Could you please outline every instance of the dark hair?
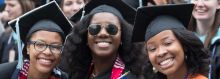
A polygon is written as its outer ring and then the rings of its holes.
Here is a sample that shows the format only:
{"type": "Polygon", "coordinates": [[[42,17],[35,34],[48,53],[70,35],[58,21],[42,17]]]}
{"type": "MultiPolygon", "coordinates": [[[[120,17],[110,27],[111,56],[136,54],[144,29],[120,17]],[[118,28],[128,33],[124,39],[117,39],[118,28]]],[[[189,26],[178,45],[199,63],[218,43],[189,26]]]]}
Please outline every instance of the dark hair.
{"type": "Polygon", "coordinates": [[[18,0],[18,1],[21,6],[22,10],[22,14],[23,14],[35,8],[35,4],[37,4],[32,0],[18,0]]]}
{"type": "MultiPolygon", "coordinates": [[[[184,52],[187,57],[186,59],[185,57],[186,67],[187,65],[188,75],[189,75],[193,77],[199,74],[206,76],[208,75],[209,66],[208,66],[210,62],[209,57],[209,53],[208,49],[204,48],[204,45],[203,44],[195,34],[194,36],[194,33],[190,31],[186,30],[172,29],[172,31],[181,44],[183,48],[184,52]]],[[[162,79],[167,77],[163,74],[159,72],[157,72],[154,76],[154,78],[157,78],[162,79]]]]}
{"type": "MultiPolygon", "coordinates": [[[[213,37],[217,34],[220,23],[220,18],[219,20],[220,16],[220,9],[217,9],[216,11],[214,23],[212,24],[210,28],[211,28],[208,32],[207,36],[204,43],[204,46],[209,48],[211,45],[211,41],[213,37]]],[[[197,27],[196,28],[196,24],[197,26],[195,18],[191,17],[191,18],[188,29],[195,32],[197,27]]]]}
{"type": "MultiPolygon", "coordinates": [[[[66,40],[66,41],[63,52],[64,58],[68,58],[66,59],[69,64],[69,72],[70,78],[75,79],[82,79],[87,78],[88,73],[90,65],[91,65],[92,57],[90,53],[91,51],[89,47],[87,45],[87,29],[94,14],[88,14],[79,22],[77,23],[73,29],[73,30],[70,35],[66,40]]],[[[124,20],[119,18],[122,30],[121,33],[121,40],[122,44],[118,47],[119,55],[124,63],[125,63],[126,68],[127,68],[132,72],[137,75],[140,74],[140,69],[141,71],[140,65],[141,67],[143,63],[140,63],[145,60],[143,59],[142,61],[139,56],[144,56],[138,53],[140,52],[131,52],[132,48],[131,40],[132,32],[131,32],[133,27],[124,20]]]]}

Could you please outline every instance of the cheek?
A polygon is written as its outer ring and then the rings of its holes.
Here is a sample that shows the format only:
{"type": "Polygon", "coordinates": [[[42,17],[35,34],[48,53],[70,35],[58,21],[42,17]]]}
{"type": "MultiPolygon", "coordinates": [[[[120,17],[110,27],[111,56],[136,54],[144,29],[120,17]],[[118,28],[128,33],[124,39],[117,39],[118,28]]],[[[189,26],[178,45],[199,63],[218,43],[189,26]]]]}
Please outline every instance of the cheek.
{"type": "Polygon", "coordinates": [[[157,65],[156,64],[156,56],[153,54],[148,53],[148,56],[150,61],[153,66],[157,65]]]}
{"type": "Polygon", "coordinates": [[[87,37],[87,39],[88,37],[87,42],[90,48],[94,46],[90,46],[94,43],[93,40],[94,40],[93,36],[92,36],[88,34],[86,35],[89,35],[87,37]]]}
{"type": "Polygon", "coordinates": [[[57,55],[55,55],[56,62],[59,63],[61,60],[61,54],[57,55]]]}
{"type": "Polygon", "coordinates": [[[68,6],[64,6],[63,9],[64,12],[69,12],[70,11],[70,7],[68,6]]]}

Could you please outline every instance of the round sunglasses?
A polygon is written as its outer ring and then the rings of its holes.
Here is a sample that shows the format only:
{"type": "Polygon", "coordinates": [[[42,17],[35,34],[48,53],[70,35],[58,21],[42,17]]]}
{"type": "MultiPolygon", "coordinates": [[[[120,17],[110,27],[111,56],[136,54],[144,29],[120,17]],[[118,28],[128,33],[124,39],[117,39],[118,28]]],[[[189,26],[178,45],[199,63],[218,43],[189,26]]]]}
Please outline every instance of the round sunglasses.
{"type": "Polygon", "coordinates": [[[102,28],[106,28],[104,29],[111,35],[116,35],[118,31],[119,30],[117,26],[113,24],[108,24],[103,27],[102,26],[101,24],[92,24],[88,26],[88,32],[92,35],[96,35],[100,32],[102,28]]]}

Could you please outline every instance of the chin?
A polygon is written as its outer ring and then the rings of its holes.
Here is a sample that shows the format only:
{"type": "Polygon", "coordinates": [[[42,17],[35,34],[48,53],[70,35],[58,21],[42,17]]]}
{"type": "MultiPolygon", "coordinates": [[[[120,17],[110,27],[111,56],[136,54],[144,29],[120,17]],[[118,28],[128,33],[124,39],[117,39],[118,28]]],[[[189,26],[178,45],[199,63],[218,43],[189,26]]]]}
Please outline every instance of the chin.
{"type": "Polygon", "coordinates": [[[95,55],[102,58],[103,56],[103,58],[110,57],[113,55],[112,51],[106,51],[108,50],[104,51],[98,51],[94,54],[97,54],[95,55]]]}
{"type": "Polygon", "coordinates": [[[195,19],[200,20],[207,20],[212,16],[204,15],[199,15],[195,14],[194,17],[195,19]]]}
{"type": "Polygon", "coordinates": [[[41,67],[36,68],[39,70],[37,71],[40,71],[42,73],[50,73],[53,69],[53,68],[41,67]]]}
{"type": "Polygon", "coordinates": [[[165,70],[159,71],[165,75],[171,75],[175,73],[174,69],[169,69],[165,70]]]}

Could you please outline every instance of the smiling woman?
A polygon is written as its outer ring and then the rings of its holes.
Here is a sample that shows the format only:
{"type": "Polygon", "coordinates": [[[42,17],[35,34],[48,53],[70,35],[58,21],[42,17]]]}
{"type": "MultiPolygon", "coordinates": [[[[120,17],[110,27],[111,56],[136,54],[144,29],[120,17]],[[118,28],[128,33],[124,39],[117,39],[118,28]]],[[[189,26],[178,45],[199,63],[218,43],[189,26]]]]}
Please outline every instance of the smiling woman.
{"type": "Polygon", "coordinates": [[[67,39],[64,48],[63,53],[69,64],[69,74],[71,79],[120,79],[124,78],[129,79],[140,79],[137,77],[141,76],[143,63],[146,59],[140,57],[145,55],[139,52],[131,52],[132,48],[131,39],[131,35],[132,27],[129,23],[133,23],[135,12],[135,10],[124,3],[120,0],[92,0],[84,8],[85,12],[85,16],[74,26],[73,30],[67,39]]]}
{"type": "Polygon", "coordinates": [[[144,46],[145,52],[146,52],[150,62],[152,64],[154,71],[155,69],[154,77],[150,79],[185,79],[207,79],[208,69],[209,59],[208,50],[205,49],[201,41],[191,32],[187,30],[186,29],[187,26],[191,16],[191,13],[193,9],[193,4],[182,4],[180,5],[169,5],[159,6],[147,7],[139,8],[137,12],[132,38],[133,42],[139,42],[144,41],[145,43],[145,48],[144,46]],[[184,13],[180,11],[185,11],[184,13]]]}
{"type": "Polygon", "coordinates": [[[202,41],[206,48],[207,48],[212,51],[211,56],[212,54],[211,63],[212,61],[210,68],[211,66],[210,75],[211,79],[216,79],[220,78],[219,74],[220,70],[219,57],[220,59],[220,27],[219,29],[220,23],[220,0],[192,0],[190,1],[196,5],[193,11],[193,16],[191,19],[191,21],[189,26],[189,30],[193,31],[200,39],[202,41]]]}

